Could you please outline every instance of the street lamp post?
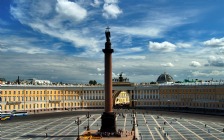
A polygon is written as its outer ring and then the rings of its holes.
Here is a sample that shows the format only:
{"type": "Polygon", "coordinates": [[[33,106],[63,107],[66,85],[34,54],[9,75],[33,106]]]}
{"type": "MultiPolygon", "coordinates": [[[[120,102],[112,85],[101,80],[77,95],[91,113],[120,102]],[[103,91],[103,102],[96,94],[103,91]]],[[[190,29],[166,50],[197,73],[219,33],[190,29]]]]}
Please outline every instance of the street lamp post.
{"type": "Polygon", "coordinates": [[[168,100],[168,106],[170,112],[170,100],[168,100]]]}
{"type": "Polygon", "coordinates": [[[78,126],[78,136],[77,140],[80,140],[79,130],[79,126],[81,123],[81,121],[78,116],[76,121],[75,119],[75,122],[78,126]]]}
{"type": "Polygon", "coordinates": [[[91,130],[90,129],[89,124],[89,119],[91,116],[89,113],[89,111],[87,115],[86,113],[86,117],[88,118],[88,122],[87,131],[91,130]]]}
{"type": "Polygon", "coordinates": [[[47,131],[48,129],[49,128],[45,127],[45,137],[48,137],[47,131]]]}
{"type": "Polygon", "coordinates": [[[134,135],[133,140],[137,139],[136,138],[135,133],[135,124],[136,126],[135,117],[135,113],[133,109],[133,115],[132,113],[133,122],[132,120],[133,126],[132,131],[134,131],[134,135]]]}
{"type": "Polygon", "coordinates": [[[34,104],[34,115],[35,113],[35,102],[34,104]]]}
{"type": "Polygon", "coordinates": [[[141,140],[142,140],[142,135],[143,134],[139,133],[141,140]]]}
{"type": "Polygon", "coordinates": [[[206,113],[205,106],[205,100],[204,103],[204,108],[203,109],[204,113],[206,113]]]}

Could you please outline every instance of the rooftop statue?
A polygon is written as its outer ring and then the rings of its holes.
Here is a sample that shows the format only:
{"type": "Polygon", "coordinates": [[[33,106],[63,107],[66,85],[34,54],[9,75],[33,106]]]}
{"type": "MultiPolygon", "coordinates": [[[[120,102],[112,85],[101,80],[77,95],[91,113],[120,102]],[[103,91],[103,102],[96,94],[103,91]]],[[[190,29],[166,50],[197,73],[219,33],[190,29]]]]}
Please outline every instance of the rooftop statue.
{"type": "Polygon", "coordinates": [[[110,42],[110,33],[109,29],[111,28],[107,27],[105,33],[106,37],[106,41],[109,42],[110,42]]]}
{"type": "Polygon", "coordinates": [[[121,74],[119,76],[119,82],[123,82],[122,72],[123,73],[122,71],[121,74]]]}

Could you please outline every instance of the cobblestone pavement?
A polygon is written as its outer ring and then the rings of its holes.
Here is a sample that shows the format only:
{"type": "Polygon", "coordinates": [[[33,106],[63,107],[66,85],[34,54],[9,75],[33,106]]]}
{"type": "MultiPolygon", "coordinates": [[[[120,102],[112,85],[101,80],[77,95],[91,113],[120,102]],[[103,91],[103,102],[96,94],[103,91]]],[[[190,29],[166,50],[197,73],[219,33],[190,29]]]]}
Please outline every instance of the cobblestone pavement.
{"type": "MultiPolygon", "coordinates": [[[[140,140],[178,140],[198,140],[196,139],[205,140],[224,140],[224,122],[209,121],[209,117],[206,121],[198,119],[192,119],[189,117],[186,118],[182,117],[178,117],[167,115],[148,114],[136,113],[136,137],[140,140]]],[[[43,140],[47,139],[54,140],[73,140],[77,137],[78,131],[78,127],[75,121],[79,117],[81,121],[79,128],[80,134],[84,133],[88,124],[88,120],[85,115],[78,115],[76,116],[69,116],[57,118],[50,118],[37,120],[33,120],[13,122],[5,123],[1,124],[1,140],[22,140],[26,139],[33,140],[31,139],[39,140],[43,140]]],[[[117,114],[117,129],[124,130],[122,131],[130,135],[133,125],[133,119],[130,112],[123,113],[117,114]]],[[[89,121],[91,131],[92,130],[99,130],[101,123],[101,114],[91,114],[89,121]]]]}

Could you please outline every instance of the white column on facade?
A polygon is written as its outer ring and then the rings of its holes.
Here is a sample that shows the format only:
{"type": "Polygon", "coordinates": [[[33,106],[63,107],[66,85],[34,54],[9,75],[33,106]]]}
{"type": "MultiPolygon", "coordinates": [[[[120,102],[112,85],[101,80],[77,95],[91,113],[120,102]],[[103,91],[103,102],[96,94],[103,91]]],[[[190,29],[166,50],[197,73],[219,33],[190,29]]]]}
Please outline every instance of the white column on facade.
{"type": "Polygon", "coordinates": [[[89,92],[90,91],[86,90],[86,98],[88,101],[90,97],[89,96],[89,92]]]}
{"type": "Polygon", "coordinates": [[[135,99],[135,94],[136,90],[134,90],[133,93],[133,99],[135,99]]]}

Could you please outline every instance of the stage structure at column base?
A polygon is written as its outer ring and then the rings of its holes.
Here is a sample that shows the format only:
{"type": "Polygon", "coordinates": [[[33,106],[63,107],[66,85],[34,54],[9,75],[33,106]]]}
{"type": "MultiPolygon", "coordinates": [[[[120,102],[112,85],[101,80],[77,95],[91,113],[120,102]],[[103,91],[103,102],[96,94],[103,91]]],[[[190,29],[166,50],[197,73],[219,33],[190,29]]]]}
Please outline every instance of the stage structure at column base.
{"type": "MultiPolygon", "coordinates": [[[[134,140],[134,131],[126,131],[122,133],[118,132],[120,133],[116,132],[118,133],[101,132],[98,130],[88,130],[90,131],[86,131],[81,135],[79,140],[85,140],[89,139],[94,140],[112,140],[110,139],[117,140],[134,140]]],[[[76,140],[78,140],[77,138],[76,140]]]]}

